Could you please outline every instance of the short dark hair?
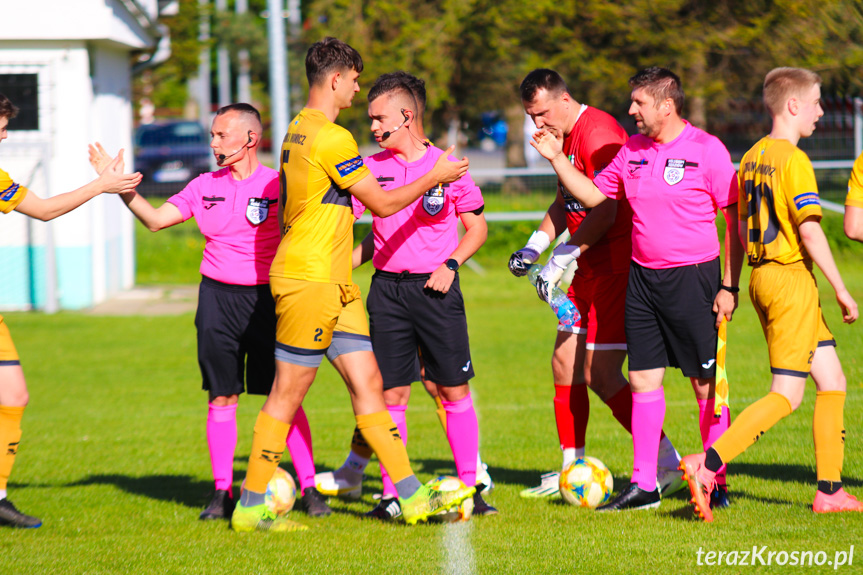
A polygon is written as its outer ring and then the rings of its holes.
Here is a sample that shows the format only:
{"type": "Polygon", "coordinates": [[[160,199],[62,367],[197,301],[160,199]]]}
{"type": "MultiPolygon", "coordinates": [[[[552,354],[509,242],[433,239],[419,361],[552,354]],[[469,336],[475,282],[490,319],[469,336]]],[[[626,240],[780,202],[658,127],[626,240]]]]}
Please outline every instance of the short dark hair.
{"type": "Polygon", "coordinates": [[[19,110],[4,94],[0,94],[0,118],[4,118],[11,119],[18,115],[19,110]]]}
{"type": "Polygon", "coordinates": [[[215,114],[217,116],[233,111],[254,116],[258,122],[261,122],[261,117],[259,111],[252,105],[245,103],[234,103],[222,107],[217,110],[215,114]]]}
{"type": "Polygon", "coordinates": [[[532,102],[535,98],[538,91],[544,88],[550,95],[557,96],[570,92],[564,80],[556,71],[549,69],[535,69],[525,77],[520,86],[521,97],[523,102],[532,102]]]}
{"type": "Polygon", "coordinates": [[[369,91],[367,98],[370,103],[379,97],[391,94],[400,94],[414,103],[414,112],[420,116],[424,113],[426,101],[426,97],[425,82],[421,79],[406,72],[401,71],[384,74],[377,78],[377,79],[369,91]]]}
{"type": "Polygon", "coordinates": [[[234,103],[221,107],[216,111],[215,115],[218,116],[231,112],[236,112],[240,114],[251,116],[254,118],[258,125],[263,125],[259,111],[252,105],[245,103],[234,103]]]}
{"type": "Polygon", "coordinates": [[[629,84],[632,89],[642,88],[648,94],[654,98],[656,106],[668,98],[672,98],[678,115],[682,114],[685,98],[680,79],[677,75],[667,69],[654,66],[640,71],[629,79],[629,84]]]}
{"type": "Polygon", "coordinates": [[[307,79],[311,87],[324,81],[329,74],[335,71],[354,70],[360,74],[363,70],[363,63],[362,58],[356,50],[347,44],[333,37],[326,37],[311,46],[307,53],[305,63],[307,79]]]}

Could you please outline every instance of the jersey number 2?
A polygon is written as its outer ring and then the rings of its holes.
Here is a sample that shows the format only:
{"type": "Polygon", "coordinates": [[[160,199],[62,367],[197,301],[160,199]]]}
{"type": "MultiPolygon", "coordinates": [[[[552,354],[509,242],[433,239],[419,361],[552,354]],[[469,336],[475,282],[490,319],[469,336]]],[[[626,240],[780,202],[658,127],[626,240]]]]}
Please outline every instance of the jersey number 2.
{"type": "MultiPolygon", "coordinates": [[[[289,150],[283,150],[281,160],[282,165],[280,171],[279,178],[280,176],[280,187],[279,208],[281,214],[284,214],[285,207],[287,204],[286,176],[285,175],[289,158],[289,150]]],[[[284,236],[288,229],[286,223],[282,221],[282,227],[281,234],[284,236]]]]}
{"type": "Polygon", "coordinates": [[[321,328],[316,328],[314,333],[315,333],[313,341],[318,342],[322,341],[321,338],[323,331],[321,328]]]}
{"type": "Polygon", "coordinates": [[[747,207],[748,218],[750,222],[749,241],[753,243],[769,244],[775,240],[779,233],[779,222],[775,210],[774,194],[771,188],[763,182],[757,185],[751,180],[745,180],[745,193],[749,199],[747,207]],[[767,215],[767,225],[762,234],[761,223],[762,219],[761,212],[762,199],[765,199],[767,215]]]}

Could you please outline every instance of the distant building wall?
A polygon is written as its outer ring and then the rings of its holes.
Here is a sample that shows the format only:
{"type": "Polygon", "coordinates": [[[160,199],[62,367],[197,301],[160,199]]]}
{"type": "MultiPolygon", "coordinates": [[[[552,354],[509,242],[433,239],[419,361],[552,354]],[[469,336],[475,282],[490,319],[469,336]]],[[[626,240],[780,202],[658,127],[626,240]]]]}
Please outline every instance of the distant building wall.
{"type": "MultiPolygon", "coordinates": [[[[25,75],[36,80],[33,100],[38,100],[38,127],[10,132],[10,137],[0,145],[0,167],[39,196],[46,197],[73,190],[97,177],[87,161],[87,144],[99,140],[112,154],[124,147],[127,171],[133,171],[131,81],[132,51],[154,47],[151,24],[155,19],[156,1],[132,0],[31,0],[4,9],[4,34],[0,44],[0,87],[6,74],[25,75]]],[[[54,274],[58,306],[69,309],[89,307],[134,284],[134,220],[119,198],[105,195],[95,198],[77,210],[46,224],[14,213],[0,216],[0,309],[23,309],[46,306],[49,277],[54,274]],[[53,241],[54,266],[47,266],[50,237],[53,241]]]]}

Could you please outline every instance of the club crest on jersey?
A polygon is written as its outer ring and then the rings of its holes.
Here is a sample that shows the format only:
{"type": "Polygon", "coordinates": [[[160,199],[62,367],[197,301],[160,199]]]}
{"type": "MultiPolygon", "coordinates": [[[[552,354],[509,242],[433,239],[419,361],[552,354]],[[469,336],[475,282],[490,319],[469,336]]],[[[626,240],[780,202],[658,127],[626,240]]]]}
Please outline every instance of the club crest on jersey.
{"type": "Polygon", "coordinates": [[[566,212],[583,212],[587,211],[585,207],[573,196],[565,189],[563,185],[559,183],[558,185],[560,193],[564,199],[566,212]]]}
{"type": "Polygon", "coordinates": [[[667,159],[663,176],[665,181],[670,185],[674,185],[683,180],[685,171],[686,161],[682,159],[667,159]]]}
{"type": "Polygon", "coordinates": [[[259,225],[267,219],[269,209],[270,199],[268,198],[250,198],[247,206],[246,215],[249,222],[254,225],[259,225]]]}
{"type": "Polygon", "coordinates": [[[444,205],[445,200],[443,186],[438,186],[425,192],[423,199],[423,207],[429,215],[434,216],[440,212],[444,205]]]}

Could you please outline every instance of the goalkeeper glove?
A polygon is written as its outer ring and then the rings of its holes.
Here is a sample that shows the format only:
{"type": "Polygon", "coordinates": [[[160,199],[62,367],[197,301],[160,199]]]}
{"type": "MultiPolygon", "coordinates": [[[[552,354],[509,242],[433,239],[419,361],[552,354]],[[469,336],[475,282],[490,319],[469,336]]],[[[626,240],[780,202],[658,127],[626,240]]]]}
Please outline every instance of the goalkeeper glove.
{"type": "Polygon", "coordinates": [[[509,263],[509,268],[512,274],[517,277],[521,277],[527,274],[530,265],[536,262],[542,252],[546,250],[550,244],[550,238],[545,232],[539,231],[535,231],[530,237],[525,247],[513,253],[510,258],[509,263]]]}
{"type": "Polygon", "coordinates": [[[559,245],[554,249],[552,257],[548,261],[537,277],[536,286],[537,294],[542,301],[549,303],[551,291],[559,284],[564,272],[568,266],[580,256],[581,251],[579,246],[564,244],[559,245]]]}

